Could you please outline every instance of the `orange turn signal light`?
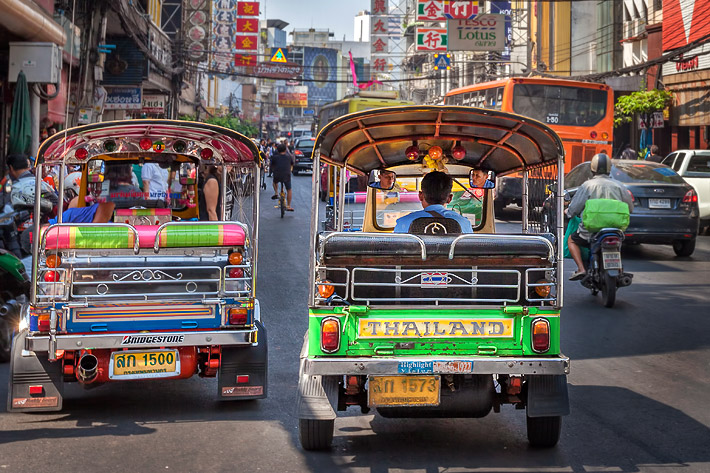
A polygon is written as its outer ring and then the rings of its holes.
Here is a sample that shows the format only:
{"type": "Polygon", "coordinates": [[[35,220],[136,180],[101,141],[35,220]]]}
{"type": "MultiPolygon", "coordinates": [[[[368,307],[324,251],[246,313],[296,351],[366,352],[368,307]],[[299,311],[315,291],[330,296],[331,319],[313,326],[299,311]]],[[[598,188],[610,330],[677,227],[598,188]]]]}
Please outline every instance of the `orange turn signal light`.
{"type": "Polygon", "coordinates": [[[323,281],[323,283],[318,285],[318,290],[320,297],[326,299],[330,297],[334,294],[335,290],[334,286],[328,283],[330,282],[328,281],[323,281]]]}
{"type": "Polygon", "coordinates": [[[228,313],[229,317],[229,325],[245,325],[248,320],[248,310],[245,308],[231,308],[228,313]]]}
{"type": "MultiPolygon", "coordinates": [[[[542,286],[535,286],[534,288],[537,295],[543,298],[547,298],[550,295],[551,291],[551,286],[549,285],[546,285],[542,286]]],[[[537,284],[541,284],[548,283],[550,282],[542,278],[542,280],[537,281],[537,284]]]]}
{"type": "Polygon", "coordinates": [[[52,254],[46,257],[46,266],[50,268],[54,268],[58,267],[61,263],[61,259],[59,255],[53,254],[52,254]]]}
{"type": "Polygon", "coordinates": [[[243,255],[239,252],[234,252],[230,254],[228,259],[230,264],[233,265],[239,265],[242,263],[243,259],[243,255]]]}

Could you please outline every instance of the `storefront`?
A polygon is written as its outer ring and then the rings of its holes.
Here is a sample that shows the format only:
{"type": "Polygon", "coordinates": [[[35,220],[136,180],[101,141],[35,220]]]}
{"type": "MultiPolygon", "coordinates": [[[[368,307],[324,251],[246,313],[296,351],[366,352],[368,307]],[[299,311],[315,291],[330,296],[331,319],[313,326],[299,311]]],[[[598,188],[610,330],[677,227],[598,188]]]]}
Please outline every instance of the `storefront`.
{"type": "MultiPolygon", "coordinates": [[[[670,150],[683,149],[710,149],[710,43],[706,43],[684,53],[682,57],[663,65],[663,82],[666,88],[675,94],[675,103],[670,110],[670,150]]],[[[685,19],[678,0],[667,0],[663,6],[663,50],[667,52],[699,42],[710,34],[710,21],[694,21],[693,16],[700,18],[708,14],[708,5],[698,0],[694,2],[684,2],[686,13],[692,11],[692,16],[685,15],[685,19]]]]}

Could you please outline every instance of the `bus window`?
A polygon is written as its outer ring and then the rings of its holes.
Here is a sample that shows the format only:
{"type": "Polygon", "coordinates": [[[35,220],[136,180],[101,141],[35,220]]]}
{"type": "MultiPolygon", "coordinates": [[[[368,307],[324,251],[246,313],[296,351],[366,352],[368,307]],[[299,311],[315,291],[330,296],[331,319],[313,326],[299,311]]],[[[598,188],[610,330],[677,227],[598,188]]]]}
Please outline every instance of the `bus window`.
{"type": "Polygon", "coordinates": [[[503,87],[500,87],[496,89],[496,100],[495,109],[497,110],[501,110],[502,108],[503,95],[504,89],[503,87]]]}
{"type": "Polygon", "coordinates": [[[533,118],[549,125],[582,126],[594,126],[605,117],[608,91],[578,87],[536,84],[515,84],[513,92],[513,112],[533,118]]]}

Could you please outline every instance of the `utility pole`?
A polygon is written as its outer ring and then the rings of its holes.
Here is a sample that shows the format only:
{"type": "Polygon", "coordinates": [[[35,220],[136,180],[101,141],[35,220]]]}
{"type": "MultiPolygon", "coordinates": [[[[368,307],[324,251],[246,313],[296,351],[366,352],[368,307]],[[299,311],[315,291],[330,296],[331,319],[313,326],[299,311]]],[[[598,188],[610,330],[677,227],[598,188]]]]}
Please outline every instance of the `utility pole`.
{"type": "Polygon", "coordinates": [[[260,98],[259,103],[260,107],[259,120],[259,139],[261,140],[263,137],[263,116],[264,104],[262,100],[260,98]]]}

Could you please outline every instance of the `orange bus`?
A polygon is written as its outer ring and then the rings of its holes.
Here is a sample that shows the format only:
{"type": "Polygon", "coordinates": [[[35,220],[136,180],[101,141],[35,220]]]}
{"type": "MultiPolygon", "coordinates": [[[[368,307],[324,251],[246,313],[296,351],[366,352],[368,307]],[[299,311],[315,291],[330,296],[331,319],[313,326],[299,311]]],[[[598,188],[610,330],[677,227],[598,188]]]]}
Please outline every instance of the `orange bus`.
{"type": "MultiPolygon", "coordinates": [[[[614,99],[612,88],[603,84],[544,78],[510,78],[491,82],[477,84],[452,90],[446,94],[444,104],[449,105],[458,105],[500,110],[530,117],[551,127],[561,138],[565,151],[565,174],[582,162],[591,160],[594,154],[603,152],[611,156],[613,140],[614,99]]],[[[509,178],[507,184],[496,191],[496,205],[501,208],[513,202],[520,203],[522,190],[519,179],[509,178]],[[505,192],[505,188],[509,188],[511,192],[505,192]]]]}

